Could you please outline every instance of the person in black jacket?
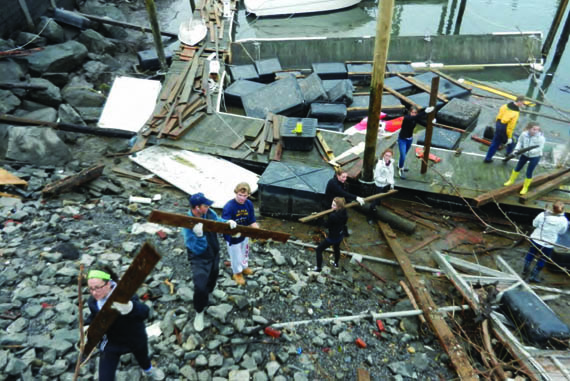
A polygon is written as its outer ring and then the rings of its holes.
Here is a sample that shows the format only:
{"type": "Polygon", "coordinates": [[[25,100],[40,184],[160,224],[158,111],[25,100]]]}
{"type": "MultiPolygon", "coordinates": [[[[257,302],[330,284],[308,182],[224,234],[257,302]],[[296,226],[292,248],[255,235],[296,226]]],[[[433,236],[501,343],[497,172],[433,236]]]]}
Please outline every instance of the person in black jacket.
{"type": "Polygon", "coordinates": [[[398,171],[400,178],[405,179],[406,177],[404,173],[408,170],[405,165],[406,156],[411,146],[413,139],[413,135],[415,127],[419,119],[434,110],[433,106],[428,107],[420,113],[417,107],[413,106],[410,109],[408,114],[404,116],[398,138],[398,145],[400,156],[399,155],[398,171]]]}
{"type": "MultiPolygon", "coordinates": [[[[143,375],[156,380],[164,380],[165,375],[160,369],[152,367],[148,353],[148,340],[144,322],[149,314],[149,307],[139,301],[136,295],[127,303],[113,302],[112,307],[120,314],[107,331],[100,343],[99,381],[113,381],[122,354],[132,353],[143,371],[143,375]]],[[[118,279],[115,273],[107,267],[103,267],[90,270],[87,276],[88,289],[91,294],[88,304],[91,314],[85,321],[88,326],[103,306],[117,285],[118,279]]]]}
{"type": "Polygon", "coordinates": [[[347,186],[346,181],[348,177],[348,173],[341,168],[336,166],[334,176],[328,181],[325,192],[325,197],[323,207],[328,208],[332,202],[335,197],[342,197],[348,202],[356,200],[361,206],[365,203],[364,199],[349,192],[346,189],[347,186]]]}
{"type": "Polygon", "coordinates": [[[322,252],[332,245],[334,252],[334,266],[338,268],[340,257],[340,244],[344,237],[344,228],[348,220],[348,216],[345,207],[345,199],[341,197],[335,197],[332,202],[331,207],[334,211],[330,213],[326,223],[325,224],[329,231],[329,235],[320,243],[316,249],[316,260],[317,264],[313,271],[321,272],[322,266],[323,259],[322,252]]]}

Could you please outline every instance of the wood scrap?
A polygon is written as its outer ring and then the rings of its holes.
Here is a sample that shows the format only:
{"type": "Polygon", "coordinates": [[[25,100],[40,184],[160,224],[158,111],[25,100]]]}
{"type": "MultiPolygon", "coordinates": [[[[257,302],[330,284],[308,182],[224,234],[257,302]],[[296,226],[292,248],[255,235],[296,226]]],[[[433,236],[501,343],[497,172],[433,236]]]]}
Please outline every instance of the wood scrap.
{"type": "Polygon", "coordinates": [[[6,170],[2,168],[0,168],[0,185],[11,185],[27,187],[28,183],[24,180],[14,175],[6,170]]]}
{"type": "Polygon", "coordinates": [[[432,242],[440,238],[441,237],[437,234],[427,237],[427,238],[415,245],[411,247],[405,249],[408,254],[414,253],[415,251],[419,250],[428,245],[432,242]]]}
{"type": "Polygon", "coordinates": [[[83,170],[77,174],[71,175],[47,185],[46,185],[42,191],[42,195],[45,197],[50,197],[63,193],[83,184],[93,180],[99,177],[103,174],[104,166],[103,164],[99,164],[83,170]]]}

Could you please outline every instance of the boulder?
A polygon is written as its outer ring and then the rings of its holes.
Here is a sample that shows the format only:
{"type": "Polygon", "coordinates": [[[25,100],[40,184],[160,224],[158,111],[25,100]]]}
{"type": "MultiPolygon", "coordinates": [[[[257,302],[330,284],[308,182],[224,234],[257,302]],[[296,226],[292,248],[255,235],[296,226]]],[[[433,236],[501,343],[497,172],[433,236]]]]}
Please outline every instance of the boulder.
{"type": "Polygon", "coordinates": [[[15,61],[11,59],[2,59],[0,62],[0,82],[10,82],[21,81],[25,80],[26,71],[24,67],[23,67],[15,61]]]}
{"type": "Polygon", "coordinates": [[[48,46],[43,50],[30,55],[26,57],[31,71],[38,73],[51,72],[71,72],[81,65],[86,58],[88,50],[84,45],[76,41],[68,41],[64,43],[48,46]]]}
{"type": "Polygon", "coordinates": [[[80,112],[79,108],[94,107],[102,107],[105,101],[105,97],[93,89],[93,85],[87,82],[79,80],[73,80],[62,89],[62,96],[64,100],[80,112]]]}
{"type": "Polygon", "coordinates": [[[39,37],[35,34],[21,31],[16,34],[14,39],[15,43],[19,46],[26,46],[26,48],[30,49],[38,47],[44,47],[47,43],[47,39],[43,37],[39,36],[39,37]]]}
{"type": "Polygon", "coordinates": [[[68,148],[58,136],[56,132],[51,128],[33,127],[16,127],[12,126],[8,131],[7,138],[2,140],[0,144],[0,152],[4,151],[2,146],[5,146],[5,158],[23,162],[35,163],[43,165],[62,165],[71,160],[71,154],[68,148]]]}
{"type": "Polygon", "coordinates": [[[46,105],[57,107],[61,103],[62,99],[61,93],[58,87],[49,81],[45,79],[41,78],[31,78],[29,82],[33,85],[44,86],[47,88],[45,89],[33,89],[28,91],[27,97],[32,100],[46,105]]]}
{"type": "Polygon", "coordinates": [[[20,99],[14,95],[10,90],[4,90],[0,89],[0,113],[9,113],[18,107],[21,103],[20,99]]]}
{"type": "Polygon", "coordinates": [[[63,27],[61,26],[51,18],[46,17],[42,16],[37,26],[37,31],[41,36],[46,38],[48,42],[56,44],[65,42],[65,35],[63,27]]]}
{"type": "Polygon", "coordinates": [[[92,29],[83,30],[78,37],[78,41],[85,45],[89,52],[100,54],[112,54],[116,52],[117,48],[115,44],[108,40],[102,35],[96,31],[92,29]]]}

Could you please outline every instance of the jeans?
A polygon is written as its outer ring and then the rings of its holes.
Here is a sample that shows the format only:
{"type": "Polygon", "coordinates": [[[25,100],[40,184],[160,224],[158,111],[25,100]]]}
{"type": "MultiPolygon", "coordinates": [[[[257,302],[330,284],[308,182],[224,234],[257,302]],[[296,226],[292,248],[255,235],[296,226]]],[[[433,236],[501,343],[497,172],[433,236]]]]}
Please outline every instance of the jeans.
{"type": "Polygon", "coordinates": [[[526,171],[526,178],[530,179],[533,175],[533,172],[539,162],[541,157],[539,156],[530,158],[522,154],[515,168],[516,173],[517,172],[521,172],[520,171],[527,162],[528,160],[529,164],[526,171]]]}
{"type": "Polygon", "coordinates": [[[398,168],[400,169],[404,168],[405,160],[406,160],[406,156],[411,146],[413,138],[410,138],[406,139],[398,139],[398,145],[400,154],[398,168]]]}
{"type": "MultiPolygon", "coordinates": [[[[485,158],[485,161],[490,161],[496,152],[502,144],[508,140],[506,133],[506,125],[499,122],[496,123],[495,131],[491,145],[490,145],[485,158]]],[[[506,146],[506,153],[507,155],[511,154],[515,147],[514,138],[512,143],[506,146]]]]}
{"type": "Polygon", "coordinates": [[[554,248],[552,247],[548,248],[536,243],[535,241],[531,240],[532,244],[525,258],[526,263],[530,264],[537,255],[539,255],[536,267],[537,270],[541,270],[545,265],[545,261],[544,256],[551,258],[550,257],[554,248]],[[540,249],[543,255],[538,254],[540,249]]]}

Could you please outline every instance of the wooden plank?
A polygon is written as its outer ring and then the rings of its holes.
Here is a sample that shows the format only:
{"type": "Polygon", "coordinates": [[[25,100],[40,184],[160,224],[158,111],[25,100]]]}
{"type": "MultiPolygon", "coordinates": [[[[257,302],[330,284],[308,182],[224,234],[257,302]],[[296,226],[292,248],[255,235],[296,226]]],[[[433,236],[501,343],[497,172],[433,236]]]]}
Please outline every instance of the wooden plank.
{"type": "MultiPolygon", "coordinates": [[[[510,194],[521,190],[523,185],[522,182],[505,187],[502,187],[482,194],[474,198],[475,204],[476,207],[480,207],[493,200],[493,199],[498,200],[510,194]]],[[[536,185],[542,184],[547,181],[551,180],[570,172],[570,168],[566,168],[553,172],[539,175],[533,178],[533,183],[536,185]]]]}
{"type": "Polygon", "coordinates": [[[351,162],[360,158],[360,156],[354,153],[350,153],[350,154],[340,159],[337,159],[335,160],[338,165],[342,167],[343,166],[351,162]]]}
{"type": "MultiPolygon", "coordinates": [[[[405,81],[417,87],[425,92],[430,93],[430,87],[429,87],[417,80],[412,77],[405,76],[399,73],[396,73],[396,76],[405,81]]],[[[445,102],[446,102],[450,101],[448,99],[443,93],[437,92],[437,98],[445,102]]]]}
{"type": "Polygon", "coordinates": [[[275,145],[275,150],[273,155],[271,156],[273,161],[280,161],[281,159],[283,148],[283,146],[281,142],[280,141],[275,145]]]}
{"type": "Polygon", "coordinates": [[[369,381],[371,380],[370,375],[368,371],[362,368],[357,368],[357,381],[369,381]]]}
{"type": "Polygon", "coordinates": [[[203,92],[205,95],[207,108],[206,109],[206,113],[210,116],[213,112],[213,106],[211,96],[211,92],[208,79],[209,79],[209,75],[210,61],[208,60],[204,60],[203,72],[202,79],[202,86],[203,92]]]}
{"type": "Polygon", "coordinates": [[[193,128],[201,120],[207,115],[203,111],[195,114],[184,122],[184,123],[174,130],[169,132],[167,136],[175,140],[180,138],[193,128]]]}
{"type": "Polygon", "coordinates": [[[440,238],[440,236],[436,234],[431,236],[427,238],[415,245],[411,247],[406,248],[405,251],[410,254],[428,245],[432,242],[440,238]]]}
{"type": "Polygon", "coordinates": [[[70,190],[73,188],[97,178],[101,176],[103,172],[105,165],[100,164],[83,170],[77,174],[71,175],[47,185],[46,185],[42,191],[42,195],[45,197],[50,197],[70,190]]]}
{"type": "Polygon", "coordinates": [[[316,135],[317,141],[320,145],[324,152],[327,159],[327,161],[331,161],[335,159],[335,155],[334,155],[333,151],[326,142],[321,132],[320,131],[316,131],[316,135]]]}
{"type": "Polygon", "coordinates": [[[252,123],[244,130],[243,135],[247,140],[254,140],[257,138],[264,126],[264,124],[258,123],[252,123]]]}
{"type": "Polygon", "coordinates": [[[409,105],[415,107],[419,110],[423,108],[420,106],[407,97],[389,87],[384,85],[383,89],[400,100],[409,105]]]}
{"type": "Polygon", "coordinates": [[[557,188],[561,185],[565,183],[570,182],[570,173],[565,173],[557,178],[549,180],[545,182],[541,185],[535,188],[531,191],[524,195],[520,195],[519,200],[523,204],[529,201],[547,193],[557,188]]]}
{"type": "MultiPolygon", "coordinates": [[[[331,208],[320,212],[312,214],[308,216],[300,218],[297,220],[303,223],[308,222],[326,215],[333,212],[335,210],[331,208]]],[[[380,193],[370,196],[364,198],[364,202],[368,202],[390,196],[398,192],[397,190],[390,190],[385,193],[380,193]]],[[[345,205],[346,209],[361,205],[357,201],[353,201],[345,205]]]]}
{"type": "Polygon", "coordinates": [[[430,69],[430,71],[445,79],[459,87],[460,87],[471,92],[472,88],[463,83],[462,83],[446,74],[438,70],[434,69],[430,69]]]}
{"type": "Polygon", "coordinates": [[[27,187],[28,183],[24,180],[12,174],[8,171],[2,168],[0,168],[0,185],[13,185],[27,187]]]}
{"type": "Polygon", "coordinates": [[[238,139],[231,144],[231,148],[235,150],[236,149],[240,146],[245,142],[245,138],[243,137],[239,137],[238,139]]]}
{"type": "Polygon", "coordinates": [[[413,267],[407,255],[400,245],[394,233],[387,223],[377,222],[384,235],[387,242],[400,265],[410,285],[412,292],[426,319],[438,338],[443,348],[450,358],[451,362],[455,369],[461,380],[479,380],[477,373],[470,363],[467,355],[462,347],[455,337],[441,314],[437,313],[437,307],[431,297],[424,281],[420,279],[413,267]]]}
{"type": "Polygon", "coordinates": [[[257,146],[257,153],[259,154],[263,154],[265,150],[267,135],[268,135],[270,131],[272,135],[272,133],[269,129],[268,119],[266,118],[264,122],[262,130],[260,135],[259,138],[260,139],[257,146]]]}
{"type": "Polygon", "coordinates": [[[273,124],[273,139],[274,141],[278,141],[280,138],[280,134],[281,120],[279,116],[274,114],[272,118],[273,124]]]}
{"type": "Polygon", "coordinates": [[[99,342],[103,336],[119,315],[119,313],[111,307],[113,302],[126,303],[130,300],[140,286],[161,258],[161,255],[155,250],[153,246],[146,242],[141,249],[125,273],[119,281],[113,292],[91,323],[87,332],[87,341],[83,353],[83,358],[87,357],[99,342]]]}
{"type": "Polygon", "coordinates": [[[191,228],[198,223],[202,223],[205,231],[210,231],[222,234],[228,234],[233,235],[240,232],[242,236],[261,239],[273,239],[273,240],[285,243],[289,238],[291,234],[280,232],[267,230],[239,225],[235,228],[231,230],[228,224],[200,218],[192,217],[182,214],[169,213],[153,209],[147,221],[172,226],[191,228]]]}
{"type": "Polygon", "coordinates": [[[265,142],[270,144],[273,143],[274,139],[273,122],[273,117],[274,115],[272,113],[268,112],[267,116],[266,116],[264,128],[265,132],[265,142]]]}

